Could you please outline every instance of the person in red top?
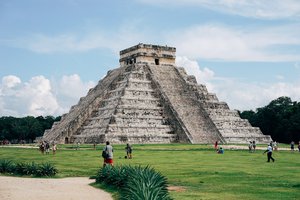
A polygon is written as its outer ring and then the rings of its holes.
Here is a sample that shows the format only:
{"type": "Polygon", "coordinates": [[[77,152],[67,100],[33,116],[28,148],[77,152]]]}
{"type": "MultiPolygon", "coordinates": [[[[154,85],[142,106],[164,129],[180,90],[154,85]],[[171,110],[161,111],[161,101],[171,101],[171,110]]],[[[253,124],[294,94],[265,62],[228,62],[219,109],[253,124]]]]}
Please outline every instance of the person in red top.
{"type": "Polygon", "coordinates": [[[214,145],[215,150],[218,150],[218,141],[216,141],[214,145]]]}
{"type": "Polygon", "coordinates": [[[106,145],[103,149],[103,152],[107,153],[106,154],[105,158],[104,156],[104,160],[103,167],[107,166],[105,165],[109,165],[113,166],[113,147],[111,146],[109,140],[108,142],[107,140],[106,145]]]}

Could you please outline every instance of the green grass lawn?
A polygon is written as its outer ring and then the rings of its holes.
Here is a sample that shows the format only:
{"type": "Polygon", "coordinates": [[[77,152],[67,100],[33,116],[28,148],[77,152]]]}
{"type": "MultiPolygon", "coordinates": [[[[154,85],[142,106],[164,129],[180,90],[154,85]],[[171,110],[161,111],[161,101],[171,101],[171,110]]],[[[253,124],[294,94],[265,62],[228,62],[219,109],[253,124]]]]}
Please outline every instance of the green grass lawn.
{"type": "MultiPolygon", "coordinates": [[[[133,145],[133,159],[130,160],[124,159],[125,153],[125,145],[113,145],[114,149],[114,161],[115,165],[140,165],[144,166],[149,165],[161,173],[168,178],[169,185],[178,186],[184,189],[183,191],[171,191],[171,196],[175,199],[185,200],[214,199],[260,200],[271,199],[299,199],[300,183],[300,152],[281,151],[276,152],[272,155],[276,159],[275,163],[266,163],[266,154],[262,156],[263,150],[250,153],[246,150],[225,150],[225,154],[222,155],[216,154],[211,145],[169,144],[161,144],[159,145],[133,145]]],[[[93,150],[91,145],[81,145],[79,150],[75,150],[72,145],[63,145],[58,147],[57,155],[43,155],[36,149],[32,149],[5,147],[0,148],[0,159],[8,159],[18,162],[29,162],[33,161],[37,163],[45,162],[49,162],[55,165],[59,171],[57,177],[84,176],[90,176],[95,175],[99,168],[102,167],[101,148],[104,146],[97,146],[97,150],[93,150]]]]}

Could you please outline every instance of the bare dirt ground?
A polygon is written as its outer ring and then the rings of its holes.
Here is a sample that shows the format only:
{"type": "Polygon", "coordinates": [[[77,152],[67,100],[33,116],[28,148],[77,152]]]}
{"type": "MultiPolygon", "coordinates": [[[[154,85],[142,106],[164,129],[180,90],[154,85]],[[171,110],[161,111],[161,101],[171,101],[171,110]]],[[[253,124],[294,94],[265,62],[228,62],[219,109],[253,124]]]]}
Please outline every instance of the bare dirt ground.
{"type": "Polygon", "coordinates": [[[84,177],[67,178],[57,179],[33,178],[7,177],[5,176],[0,176],[0,200],[22,200],[26,199],[31,200],[54,200],[52,199],[61,200],[93,200],[97,199],[106,200],[113,200],[110,194],[102,190],[93,187],[89,185],[91,183],[95,181],[84,177]]]}

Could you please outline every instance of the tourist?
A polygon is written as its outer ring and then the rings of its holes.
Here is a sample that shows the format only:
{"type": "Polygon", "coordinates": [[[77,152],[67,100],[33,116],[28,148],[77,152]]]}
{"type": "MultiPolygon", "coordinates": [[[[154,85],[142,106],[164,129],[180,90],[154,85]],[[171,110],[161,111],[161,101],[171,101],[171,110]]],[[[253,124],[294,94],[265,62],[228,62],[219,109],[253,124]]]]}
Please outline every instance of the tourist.
{"type": "Polygon", "coordinates": [[[43,155],[45,150],[45,145],[44,141],[42,141],[39,147],[40,150],[43,155]]]}
{"type": "Polygon", "coordinates": [[[278,145],[276,141],[274,141],[273,146],[275,151],[279,150],[278,149],[278,145]]]}
{"type": "Polygon", "coordinates": [[[294,151],[294,146],[295,144],[293,140],[290,145],[291,151],[294,151]]]}
{"type": "Polygon", "coordinates": [[[271,144],[269,144],[266,151],[265,150],[263,154],[267,152],[267,162],[270,162],[270,158],[274,163],[275,159],[272,157],[272,153],[273,149],[271,144]]]}
{"type": "Polygon", "coordinates": [[[109,165],[113,166],[113,147],[111,146],[109,140],[108,142],[107,140],[106,145],[103,149],[103,152],[107,155],[103,156],[103,153],[102,155],[104,158],[104,160],[103,167],[107,166],[105,165],[109,165]]]}
{"type": "Polygon", "coordinates": [[[224,150],[221,146],[217,151],[218,154],[224,154],[224,150]]]}
{"type": "Polygon", "coordinates": [[[46,142],[45,147],[46,154],[49,154],[50,150],[50,146],[48,142],[46,142]]]}
{"type": "Polygon", "coordinates": [[[132,148],[127,142],[127,144],[125,148],[127,156],[124,158],[132,159],[132,148]]]}
{"type": "Polygon", "coordinates": [[[80,142],[77,142],[76,149],[77,150],[79,150],[80,146],[80,142]]]}
{"type": "Polygon", "coordinates": [[[249,152],[250,154],[252,151],[253,146],[252,141],[250,141],[248,146],[249,152]]]}
{"type": "Polygon", "coordinates": [[[56,144],[54,142],[52,147],[53,155],[55,155],[57,148],[56,144]]]}
{"type": "Polygon", "coordinates": [[[218,141],[216,141],[214,145],[215,150],[218,150],[218,141]]]}
{"type": "Polygon", "coordinates": [[[255,153],[256,147],[256,142],[254,140],[252,143],[253,150],[255,153]]]}

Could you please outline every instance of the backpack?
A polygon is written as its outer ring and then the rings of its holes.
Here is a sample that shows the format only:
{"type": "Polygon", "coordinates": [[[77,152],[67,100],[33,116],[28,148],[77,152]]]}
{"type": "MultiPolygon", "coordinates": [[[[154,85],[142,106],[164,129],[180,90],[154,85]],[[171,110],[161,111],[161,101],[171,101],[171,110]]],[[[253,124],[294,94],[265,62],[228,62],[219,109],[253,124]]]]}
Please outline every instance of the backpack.
{"type": "Polygon", "coordinates": [[[106,146],[105,150],[102,151],[102,157],[105,159],[109,158],[108,157],[107,148],[106,146]]]}

